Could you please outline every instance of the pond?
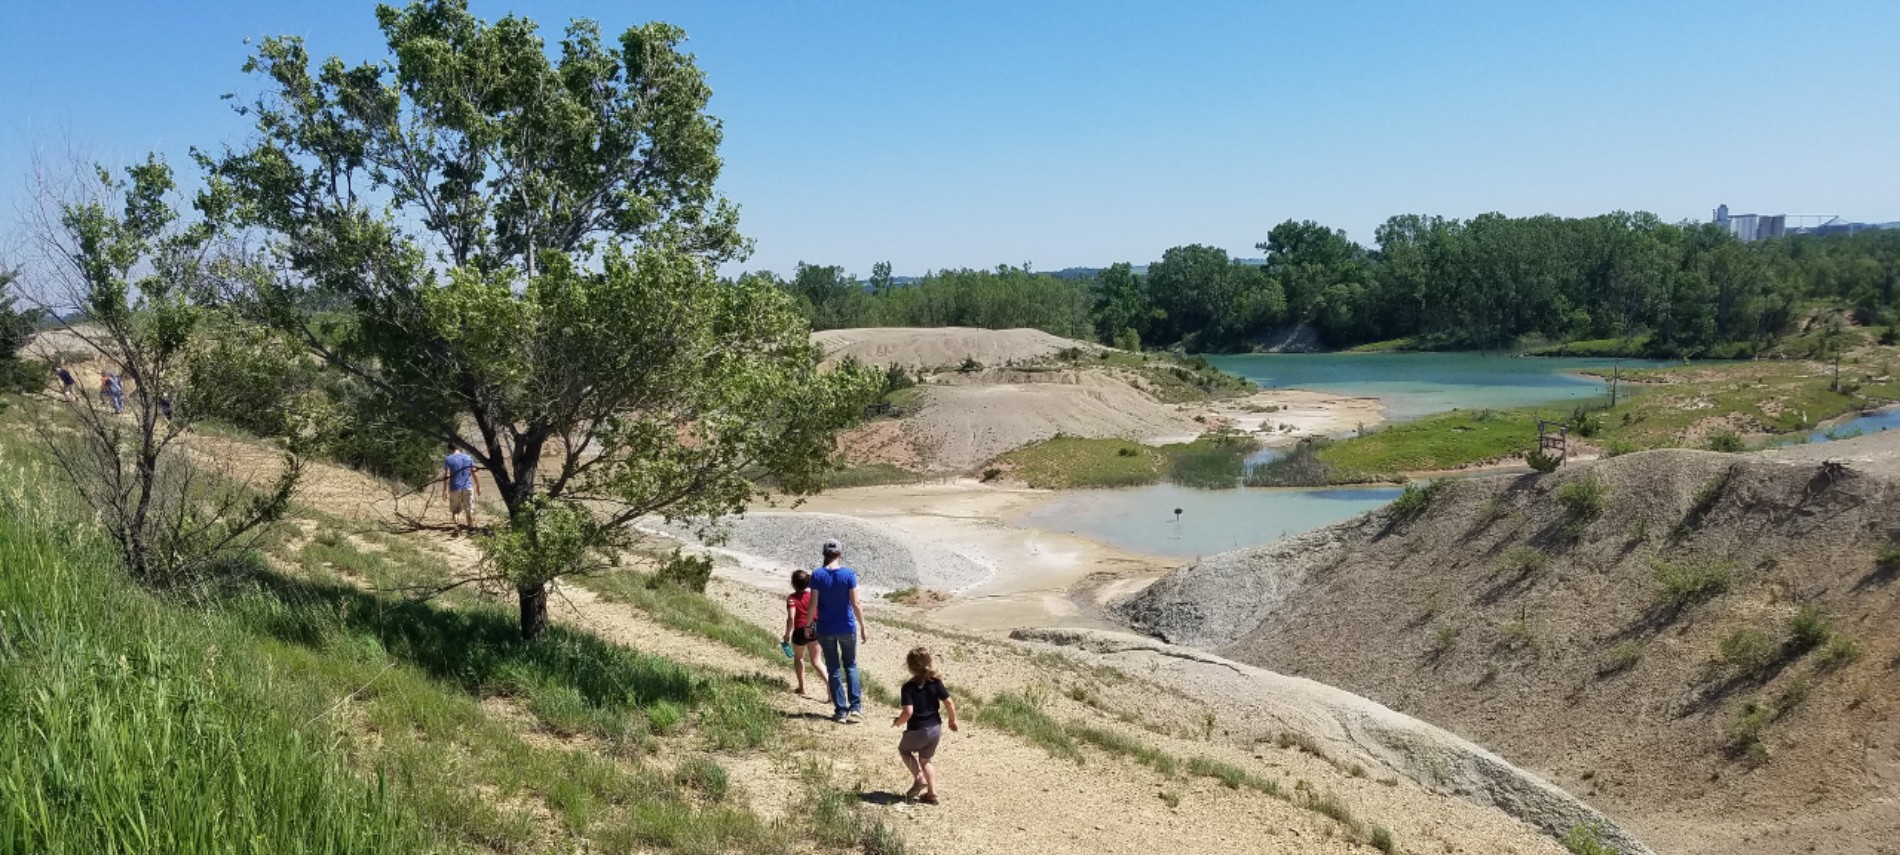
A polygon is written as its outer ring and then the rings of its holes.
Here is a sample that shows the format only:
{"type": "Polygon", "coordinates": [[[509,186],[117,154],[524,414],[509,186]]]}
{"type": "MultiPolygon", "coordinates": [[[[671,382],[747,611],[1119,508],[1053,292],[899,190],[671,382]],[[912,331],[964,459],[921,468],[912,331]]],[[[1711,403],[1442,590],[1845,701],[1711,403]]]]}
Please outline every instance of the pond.
{"type": "Polygon", "coordinates": [[[1847,439],[1900,427],[1900,407],[1890,407],[1855,416],[1829,427],[1812,432],[1806,437],[1806,441],[1811,443],[1847,439]]]}
{"type": "Polygon", "coordinates": [[[1263,544],[1345,519],[1382,506],[1400,493],[1397,488],[1366,488],[1297,490],[1244,488],[1224,490],[1206,490],[1165,484],[1135,488],[1069,491],[1027,513],[1018,522],[1041,529],[1070,533],[1140,554],[1188,559],[1263,544]],[[1173,510],[1183,510],[1178,519],[1173,510]]]}
{"type": "MultiPolygon", "coordinates": [[[[1305,354],[1251,354],[1207,357],[1216,368],[1248,379],[1266,388],[1296,388],[1380,398],[1391,420],[1408,420],[1454,409],[1486,408],[1497,409],[1563,402],[1582,402],[1607,396],[1607,381],[1579,374],[1584,371],[1609,371],[1617,362],[1611,359],[1559,357],[1524,358],[1469,352],[1439,353],[1305,354]]],[[[1671,365],[1663,361],[1628,359],[1620,361],[1625,371],[1671,365]]]]}

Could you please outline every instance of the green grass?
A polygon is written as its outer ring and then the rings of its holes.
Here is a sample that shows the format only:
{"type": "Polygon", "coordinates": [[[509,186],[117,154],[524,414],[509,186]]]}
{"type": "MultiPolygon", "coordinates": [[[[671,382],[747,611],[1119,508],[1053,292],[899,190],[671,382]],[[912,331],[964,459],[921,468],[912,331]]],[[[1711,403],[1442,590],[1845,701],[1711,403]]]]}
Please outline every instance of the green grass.
{"type": "Polygon", "coordinates": [[[1339,471],[1363,473],[1383,473],[1388,480],[1392,473],[1445,470],[1522,454],[1536,445],[1538,418],[1561,420],[1566,414],[1556,410],[1515,409],[1511,410],[1458,410],[1389,426],[1355,437],[1334,442],[1319,451],[1318,460],[1339,471]]]}
{"type": "Polygon", "coordinates": [[[1593,826],[1579,825],[1569,829],[1559,842],[1573,855],[1618,855],[1617,851],[1602,840],[1598,831],[1593,826]]]}
{"type": "MultiPolygon", "coordinates": [[[[406,602],[350,586],[259,572],[188,601],[150,596],[118,573],[112,553],[15,442],[1,435],[0,509],[0,725],[33,737],[0,743],[0,850],[62,853],[539,852],[558,839],[592,851],[662,850],[679,852],[902,851],[902,841],[875,824],[847,845],[824,843],[814,820],[767,822],[727,797],[732,785],[717,758],[723,752],[756,752],[774,740],[782,719],[757,680],[694,669],[558,626],[537,643],[522,642],[511,607],[461,593],[442,605],[406,602]],[[680,762],[662,768],[649,758],[663,744],[680,762]]],[[[283,534],[270,539],[278,558],[380,585],[441,571],[405,540],[368,532],[350,536],[321,528],[307,543],[283,534]]],[[[686,602],[662,590],[654,604],[681,611],[686,602]]]]}
{"type": "Polygon", "coordinates": [[[1402,337],[1393,339],[1362,344],[1348,348],[1345,352],[1352,353],[1380,353],[1413,350],[1417,342],[1411,337],[1402,337]]]}
{"type": "Polygon", "coordinates": [[[1030,694],[1004,691],[982,707],[975,717],[978,722],[1011,732],[1040,747],[1056,757],[1082,763],[1084,759],[1079,749],[1080,742],[1070,730],[1045,712],[1038,698],[1030,694]]]}
{"type": "Polygon", "coordinates": [[[1159,451],[1129,440],[1115,439],[1088,439],[1065,436],[1059,436],[1007,453],[998,459],[998,463],[1012,468],[1015,477],[1031,487],[1042,489],[1061,489],[1140,486],[1160,482],[1165,458],[1159,451]]]}
{"type": "Polygon", "coordinates": [[[1444,479],[1434,479],[1425,483],[1411,482],[1406,484],[1400,494],[1388,506],[1395,518],[1401,520],[1408,520],[1418,517],[1428,509],[1435,497],[1449,482],[1444,479]]]}
{"type": "Polygon", "coordinates": [[[626,603],[642,610],[663,626],[707,638],[774,664],[788,664],[780,647],[779,635],[739,617],[706,596],[672,585],[649,586],[649,576],[634,570],[587,577],[582,584],[610,601],[626,603]]]}
{"type": "Polygon", "coordinates": [[[1180,485],[1206,489],[1230,489],[1238,486],[1244,474],[1244,458],[1259,447],[1251,438],[1230,434],[1214,434],[1197,438],[1194,442],[1163,445],[1159,450],[1166,460],[1166,479],[1180,485]]]}

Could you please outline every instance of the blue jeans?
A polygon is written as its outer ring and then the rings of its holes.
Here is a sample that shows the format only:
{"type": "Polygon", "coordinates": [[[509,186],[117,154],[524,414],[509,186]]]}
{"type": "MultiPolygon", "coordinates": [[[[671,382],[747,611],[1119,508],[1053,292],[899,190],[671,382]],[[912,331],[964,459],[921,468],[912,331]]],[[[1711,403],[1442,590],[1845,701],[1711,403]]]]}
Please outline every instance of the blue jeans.
{"type": "Polygon", "coordinates": [[[838,635],[820,635],[819,640],[827,668],[828,684],[836,713],[843,714],[849,711],[862,711],[861,685],[857,663],[857,637],[854,632],[838,635]]]}

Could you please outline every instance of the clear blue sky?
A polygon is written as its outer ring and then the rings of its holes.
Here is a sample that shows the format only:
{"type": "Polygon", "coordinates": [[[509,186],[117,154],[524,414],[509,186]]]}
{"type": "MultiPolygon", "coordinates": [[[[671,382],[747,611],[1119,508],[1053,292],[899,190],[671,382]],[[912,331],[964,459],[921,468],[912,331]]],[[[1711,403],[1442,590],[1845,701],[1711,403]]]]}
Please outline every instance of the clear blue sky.
{"type": "MultiPolygon", "coordinates": [[[[1862,221],[1900,218],[1900,2],[1705,2],[759,3],[473,0],[475,12],[491,19],[513,10],[538,20],[553,38],[570,17],[598,18],[609,32],[643,19],[681,24],[716,93],[711,108],[726,124],[724,192],[743,207],[742,229],[758,241],[748,268],[787,271],[799,260],[841,264],[858,274],[885,258],[900,272],[1030,261],[1039,269],[1154,259],[1169,246],[1201,241],[1247,256],[1277,221],[1314,218],[1370,243],[1373,228],[1391,213],[1588,215],[1616,209],[1650,209],[1668,220],[1705,219],[1719,201],[1740,212],[1837,213],[1862,221]]],[[[265,2],[115,3],[7,1],[0,52],[0,212],[19,205],[33,149],[58,152],[72,145],[119,163],[155,148],[183,167],[188,147],[241,139],[246,127],[217,96],[251,88],[240,72],[246,35],[303,34],[314,52],[355,61],[383,55],[369,4],[265,2]]]]}

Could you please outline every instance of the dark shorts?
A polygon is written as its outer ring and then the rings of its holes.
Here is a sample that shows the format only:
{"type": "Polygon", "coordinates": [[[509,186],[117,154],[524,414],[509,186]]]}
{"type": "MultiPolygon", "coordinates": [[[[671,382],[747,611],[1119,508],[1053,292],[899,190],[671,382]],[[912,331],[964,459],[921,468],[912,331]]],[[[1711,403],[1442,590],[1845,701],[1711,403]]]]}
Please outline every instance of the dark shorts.
{"type": "Polygon", "coordinates": [[[817,642],[817,634],[815,628],[810,625],[800,627],[797,627],[793,630],[791,638],[793,644],[800,646],[817,642]]]}
{"type": "Polygon", "coordinates": [[[907,730],[900,739],[898,749],[902,755],[915,755],[924,760],[932,759],[940,741],[942,732],[941,727],[933,725],[913,730],[907,730]]]}

